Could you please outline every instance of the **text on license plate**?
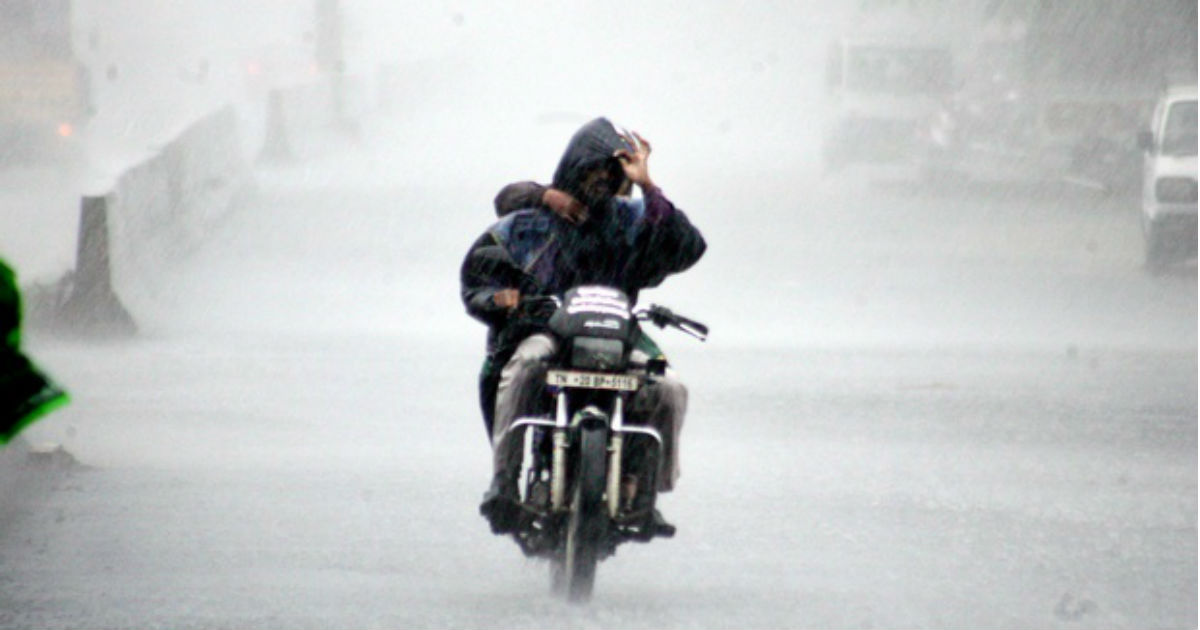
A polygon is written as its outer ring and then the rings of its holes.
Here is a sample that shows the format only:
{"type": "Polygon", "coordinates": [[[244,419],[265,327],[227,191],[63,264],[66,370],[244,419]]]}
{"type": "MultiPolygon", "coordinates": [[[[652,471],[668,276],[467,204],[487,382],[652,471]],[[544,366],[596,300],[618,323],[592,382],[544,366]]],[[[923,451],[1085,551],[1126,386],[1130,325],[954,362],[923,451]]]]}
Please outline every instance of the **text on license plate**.
{"type": "Polygon", "coordinates": [[[629,391],[634,391],[638,389],[638,378],[634,375],[597,373],[555,370],[550,370],[547,375],[547,383],[552,386],[629,391]]]}

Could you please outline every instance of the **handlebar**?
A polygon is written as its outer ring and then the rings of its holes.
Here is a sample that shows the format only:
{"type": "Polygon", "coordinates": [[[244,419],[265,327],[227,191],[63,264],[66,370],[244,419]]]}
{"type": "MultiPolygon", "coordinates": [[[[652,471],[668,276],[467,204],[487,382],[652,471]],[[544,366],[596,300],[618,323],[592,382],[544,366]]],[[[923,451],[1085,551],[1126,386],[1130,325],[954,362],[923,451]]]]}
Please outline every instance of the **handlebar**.
{"type": "Polygon", "coordinates": [[[552,295],[526,295],[522,294],[519,299],[518,306],[541,306],[548,305],[561,306],[561,300],[558,296],[552,295]]]}
{"type": "MultiPolygon", "coordinates": [[[[649,321],[660,328],[673,327],[702,341],[706,341],[710,329],[703,323],[675,313],[665,306],[651,304],[648,308],[635,310],[633,314],[640,321],[649,321]]],[[[551,295],[522,295],[519,300],[518,311],[530,312],[549,307],[558,307],[563,304],[559,297],[551,295]]]]}
{"type": "Polygon", "coordinates": [[[671,326],[702,341],[706,341],[709,330],[707,326],[699,322],[673,312],[669,308],[653,304],[647,309],[642,309],[636,312],[638,320],[648,320],[661,328],[671,326]]]}

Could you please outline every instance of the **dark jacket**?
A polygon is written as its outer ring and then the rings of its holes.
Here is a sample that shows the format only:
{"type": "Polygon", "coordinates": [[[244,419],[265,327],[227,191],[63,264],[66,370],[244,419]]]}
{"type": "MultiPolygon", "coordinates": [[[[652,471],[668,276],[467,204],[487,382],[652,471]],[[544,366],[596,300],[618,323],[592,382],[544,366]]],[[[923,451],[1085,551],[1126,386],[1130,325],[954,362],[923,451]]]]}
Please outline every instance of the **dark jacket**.
{"type": "MultiPolygon", "coordinates": [[[[538,326],[538,315],[530,315],[535,321],[521,321],[495,305],[492,297],[497,290],[517,287],[523,295],[562,295],[569,288],[583,284],[607,284],[624,290],[636,302],[639,290],[659,285],[668,275],[686,270],[701,258],[707,246],[701,234],[659,189],[651,189],[640,199],[615,197],[602,207],[593,209],[586,224],[575,226],[549,211],[533,209],[520,210],[504,216],[475,241],[464,260],[460,274],[462,300],[469,314],[490,326],[489,351],[503,351],[538,326]],[[502,332],[506,343],[498,343],[502,332]]],[[[582,127],[570,141],[554,174],[554,186],[578,197],[584,173],[597,166],[614,164],[613,151],[628,147],[606,119],[598,119],[582,127]]]]}

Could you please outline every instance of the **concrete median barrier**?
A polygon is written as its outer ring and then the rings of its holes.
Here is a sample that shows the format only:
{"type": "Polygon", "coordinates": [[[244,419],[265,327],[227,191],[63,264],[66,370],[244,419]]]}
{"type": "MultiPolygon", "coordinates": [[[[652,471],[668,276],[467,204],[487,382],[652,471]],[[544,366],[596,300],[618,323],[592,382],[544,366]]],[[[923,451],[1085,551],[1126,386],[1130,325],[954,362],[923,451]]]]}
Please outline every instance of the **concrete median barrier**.
{"type": "Polygon", "coordinates": [[[59,310],[60,324],[74,330],[90,334],[131,335],[136,329],[133,319],[121,303],[112,286],[108,221],[108,196],[83,197],[81,202],[76,264],[71,280],[71,288],[59,310]]]}
{"type": "Polygon", "coordinates": [[[127,335],[135,332],[138,308],[156,299],[166,281],[160,271],[198,249],[251,186],[252,179],[239,136],[237,115],[231,106],[197,120],[147,158],[122,171],[109,188],[81,198],[75,266],[56,287],[36,287],[31,290],[31,315],[61,332],[89,335],[127,335]]]}

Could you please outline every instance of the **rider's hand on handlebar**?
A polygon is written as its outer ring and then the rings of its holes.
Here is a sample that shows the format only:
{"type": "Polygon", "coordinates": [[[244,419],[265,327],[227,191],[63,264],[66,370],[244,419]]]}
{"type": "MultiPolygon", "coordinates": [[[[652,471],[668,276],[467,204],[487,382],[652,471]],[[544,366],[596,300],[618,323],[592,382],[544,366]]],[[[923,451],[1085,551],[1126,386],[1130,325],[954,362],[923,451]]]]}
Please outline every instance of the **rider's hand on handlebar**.
{"type": "Polygon", "coordinates": [[[511,313],[516,309],[520,302],[520,292],[516,289],[503,289],[493,293],[492,300],[496,306],[506,309],[511,313]]]}
{"type": "Polygon", "coordinates": [[[547,188],[544,192],[542,198],[543,204],[556,214],[571,223],[577,225],[581,224],[586,221],[588,214],[587,208],[568,193],[552,188],[547,188]]]}

